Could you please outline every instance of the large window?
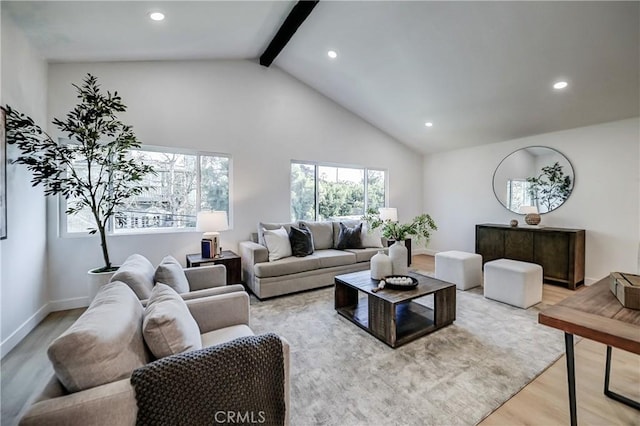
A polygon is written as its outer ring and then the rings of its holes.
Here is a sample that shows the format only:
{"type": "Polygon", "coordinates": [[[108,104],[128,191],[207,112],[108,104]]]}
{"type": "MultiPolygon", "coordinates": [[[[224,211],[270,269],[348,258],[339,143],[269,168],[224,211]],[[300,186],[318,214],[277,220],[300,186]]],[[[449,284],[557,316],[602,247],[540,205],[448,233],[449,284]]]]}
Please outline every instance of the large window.
{"type": "MultiPolygon", "coordinates": [[[[144,147],[139,150],[132,150],[129,154],[131,158],[153,166],[155,173],[146,175],[144,184],[149,187],[147,191],[126,201],[125,205],[120,208],[109,227],[110,233],[142,232],[156,230],[194,229],[197,210],[225,210],[229,215],[230,195],[229,187],[230,177],[230,157],[225,155],[204,153],[189,153],[144,147]]],[[[75,215],[63,215],[67,233],[84,232],[95,224],[90,211],[81,211],[75,215]]],[[[67,208],[62,198],[62,212],[67,208]]]]}
{"type": "Polygon", "coordinates": [[[299,162],[291,162],[291,220],[326,220],[338,217],[361,217],[367,209],[384,207],[386,202],[386,172],[382,170],[333,165],[299,162]]]}

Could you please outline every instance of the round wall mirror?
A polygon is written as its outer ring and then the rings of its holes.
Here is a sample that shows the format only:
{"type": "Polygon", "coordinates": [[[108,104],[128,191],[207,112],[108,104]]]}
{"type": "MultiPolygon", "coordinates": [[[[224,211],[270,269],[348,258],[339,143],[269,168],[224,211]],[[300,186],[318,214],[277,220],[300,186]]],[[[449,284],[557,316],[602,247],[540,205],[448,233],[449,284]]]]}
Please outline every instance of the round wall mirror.
{"type": "Polygon", "coordinates": [[[561,206],[571,194],[575,180],[573,167],[569,161],[563,154],[552,148],[537,146],[532,146],[517,150],[503,159],[495,170],[493,178],[493,188],[498,201],[506,208],[514,213],[523,214],[531,211],[533,205],[540,214],[551,212],[561,206]]]}

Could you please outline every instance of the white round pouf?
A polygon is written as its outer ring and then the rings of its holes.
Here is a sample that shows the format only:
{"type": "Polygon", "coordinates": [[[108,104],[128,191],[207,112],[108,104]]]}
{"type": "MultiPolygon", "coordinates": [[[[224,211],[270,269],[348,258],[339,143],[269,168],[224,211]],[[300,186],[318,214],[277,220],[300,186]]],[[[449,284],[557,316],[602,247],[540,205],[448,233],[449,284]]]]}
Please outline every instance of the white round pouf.
{"type": "Polygon", "coordinates": [[[445,252],[440,252],[435,255],[435,278],[456,284],[456,288],[462,290],[470,289],[482,285],[482,256],[478,254],[459,251],[447,251],[445,252]]]}
{"type": "Polygon", "coordinates": [[[525,309],[542,301],[543,279],[543,270],[540,265],[507,259],[498,259],[498,260],[487,262],[484,267],[484,297],[525,309]]]}

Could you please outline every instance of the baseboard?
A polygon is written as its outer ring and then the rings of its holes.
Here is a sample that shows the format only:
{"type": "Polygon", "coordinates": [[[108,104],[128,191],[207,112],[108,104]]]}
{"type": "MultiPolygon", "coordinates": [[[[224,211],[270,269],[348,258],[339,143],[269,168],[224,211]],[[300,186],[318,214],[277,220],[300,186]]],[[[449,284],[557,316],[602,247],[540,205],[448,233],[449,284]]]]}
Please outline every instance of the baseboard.
{"type": "Polygon", "coordinates": [[[50,303],[46,303],[21,325],[9,336],[5,340],[0,343],[0,359],[4,357],[8,353],[16,346],[52,311],[50,303]]]}
{"type": "Polygon", "coordinates": [[[412,248],[412,256],[421,254],[434,256],[438,251],[430,249],[420,248],[418,249],[412,248]]]}
{"type": "Polygon", "coordinates": [[[587,278],[585,276],[584,282],[585,286],[589,286],[599,281],[599,279],[587,278]]]}
{"type": "Polygon", "coordinates": [[[65,310],[80,308],[89,306],[90,301],[88,297],[79,297],[75,298],[67,299],[53,301],[49,302],[50,307],[50,312],[53,312],[65,310]]]}

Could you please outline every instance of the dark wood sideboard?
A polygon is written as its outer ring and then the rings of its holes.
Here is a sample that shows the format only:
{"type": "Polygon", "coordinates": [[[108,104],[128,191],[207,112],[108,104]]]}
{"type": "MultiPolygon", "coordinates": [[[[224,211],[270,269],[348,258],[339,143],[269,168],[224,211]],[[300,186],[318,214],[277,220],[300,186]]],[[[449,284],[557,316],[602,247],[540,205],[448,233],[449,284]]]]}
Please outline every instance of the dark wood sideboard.
{"type": "Polygon", "coordinates": [[[584,283],[585,255],[585,230],[576,229],[556,228],[511,227],[507,225],[491,224],[478,224],[476,228],[476,253],[482,255],[484,263],[497,259],[504,258],[540,264],[543,268],[543,272],[545,281],[566,284],[568,288],[575,290],[578,285],[584,283]]]}

